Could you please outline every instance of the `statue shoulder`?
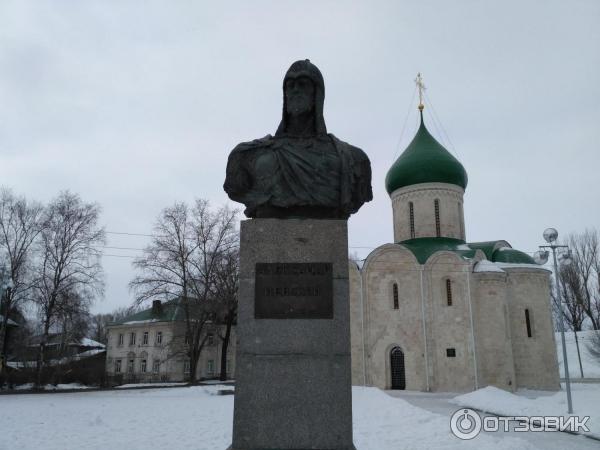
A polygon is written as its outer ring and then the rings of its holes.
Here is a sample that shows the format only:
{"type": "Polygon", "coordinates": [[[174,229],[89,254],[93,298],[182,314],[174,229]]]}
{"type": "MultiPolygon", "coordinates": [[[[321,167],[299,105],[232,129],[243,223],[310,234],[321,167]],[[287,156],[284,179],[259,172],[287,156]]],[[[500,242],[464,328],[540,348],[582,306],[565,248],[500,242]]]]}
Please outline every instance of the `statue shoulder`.
{"type": "Polygon", "coordinates": [[[348,143],[339,139],[332,134],[328,134],[334,143],[337,148],[342,152],[347,154],[351,156],[354,161],[369,161],[369,158],[363,150],[348,143]]]}
{"type": "Polygon", "coordinates": [[[270,147],[273,143],[273,137],[269,134],[262,138],[256,139],[251,141],[239,143],[236,147],[232,150],[231,155],[242,153],[250,150],[254,150],[260,148],[270,147]]]}

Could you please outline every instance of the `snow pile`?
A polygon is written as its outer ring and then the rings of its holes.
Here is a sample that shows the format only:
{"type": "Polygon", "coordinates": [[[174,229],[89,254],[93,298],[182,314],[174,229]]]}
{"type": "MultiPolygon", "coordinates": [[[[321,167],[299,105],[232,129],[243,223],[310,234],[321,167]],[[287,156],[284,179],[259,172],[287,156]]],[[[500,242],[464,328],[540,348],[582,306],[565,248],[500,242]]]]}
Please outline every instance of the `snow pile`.
{"type": "MultiPolygon", "coordinates": [[[[578,339],[584,378],[600,378],[600,360],[591,355],[587,349],[593,334],[597,332],[590,329],[590,331],[577,332],[578,339]]],[[[569,367],[569,373],[572,378],[581,378],[581,372],[578,357],[574,332],[565,332],[566,347],[569,367]]],[[[556,333],[555,337],[557,346],[557,353],[561,378],[564,378],[564,372],[561,337],[560,333],[556,333]]]]}
{"type": "MultiPolygon", "coordinates": [[[[217,396],[219,390],[232,388],[222,385],[159,389],[120,390],[47,395],[9,395],[1,397],[2,409],[11,413],[3,415],[0,427],[4,442],[10,442],[10,449],[33,450],[61,450],[73,448],[84,450],[123,448],[131,450],[153,449],[202,450],[226,449],[231,443],[234,396],[217,396]]],[[[460,448],[490,450],[534,449],[530,443],[519,437],[497,437],[482,434],[472,441],[461,441],[450,433],[448,417],[432,413],[413,406],[401,399],[391,397],[375,388],[354,387],[353,392],[354,439],[357,450],[444,449],[460,448]]]]}
{"type": "MultiPolygon", "coordinates": [[[[482,389],[455,397],[449,401],[459,406],[472,408],[502,416],[561,416],[568,417],[566,392],[564,390],[548,395],[541,395],[536,398],[526,398],[525,394],[533,395],[534,391],[522,391],[515,394],[493,387],[489,386],[482,389]]],[[[581,417],[590,416],[586,424],[591,432],[587,433],[600,438],[600,386],[576,384],[571,386],[574,415],[581,417]]],[[[537,394],[544,394],[544,391],[537,394]]]]}

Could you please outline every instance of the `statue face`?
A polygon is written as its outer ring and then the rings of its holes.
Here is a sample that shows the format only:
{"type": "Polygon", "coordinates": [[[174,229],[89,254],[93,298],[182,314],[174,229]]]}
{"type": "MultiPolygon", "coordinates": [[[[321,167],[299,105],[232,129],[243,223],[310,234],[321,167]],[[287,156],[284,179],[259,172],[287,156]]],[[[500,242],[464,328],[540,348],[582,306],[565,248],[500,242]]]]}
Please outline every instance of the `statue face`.
{"type": "Polygon", "coordinates": [[[300,114],[312,111],[314,107],[314,100],[315,88],[313,82],[308,77],[300,76],[301,77],[287,79],[285,83],[286,111],[289,114],[300,114]]]}

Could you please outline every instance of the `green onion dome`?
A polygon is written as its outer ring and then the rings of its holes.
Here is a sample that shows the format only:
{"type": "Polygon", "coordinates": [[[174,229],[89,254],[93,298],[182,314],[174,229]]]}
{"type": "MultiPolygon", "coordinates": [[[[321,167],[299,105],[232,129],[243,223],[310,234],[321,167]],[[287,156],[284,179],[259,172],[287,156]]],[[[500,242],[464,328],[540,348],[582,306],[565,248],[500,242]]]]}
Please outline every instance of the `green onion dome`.
{"type": "Polygon", "coordinates": [[[461,163],[436,140],[428,131],[424,124],[421,110],[421,123],[416,135],[406,149],[395,162],[388,172],[385,181],[386,189],[389,194],[400,188],[421,183],[437,182],[457,185],[465,189],[468,181],[467,173],[461,163]]]}
{"type": "Polygon", "coordinates": [[[525,253],[515,249],[507,247],[496,249],[492,255],[492,261],[495,262],[509,263],[526,264],[536,264],[532,257],[525,253]]]}

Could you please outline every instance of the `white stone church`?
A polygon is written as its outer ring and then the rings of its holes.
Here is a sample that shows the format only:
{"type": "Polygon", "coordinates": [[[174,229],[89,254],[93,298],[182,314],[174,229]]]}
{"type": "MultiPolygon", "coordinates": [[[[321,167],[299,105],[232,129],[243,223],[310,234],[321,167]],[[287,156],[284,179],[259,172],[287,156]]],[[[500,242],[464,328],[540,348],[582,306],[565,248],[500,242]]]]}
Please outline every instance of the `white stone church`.
{"type": "Polygon", "coordinates": [[[463,196],[468,182],[465,168],[425,129],[421,106],[421,125],[413,140],[389,170],[386,179],[386,187],[392,202],[394,227],[394,242],[380,246],[369,255],[361,267],[351,263],[350,275],[352,363],[352,384],[376,386],[385,389],[401,389],[427,391],[468,391],[490,385],[509,390],[524,388],[554,390],[559,389],[559,377],[550,303],[550,272],[537,265],[529,255],[514,249],[504,240],[467,243],[463,210],[463,196]]]}

